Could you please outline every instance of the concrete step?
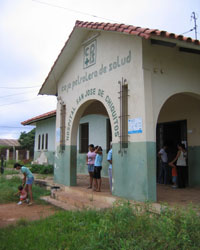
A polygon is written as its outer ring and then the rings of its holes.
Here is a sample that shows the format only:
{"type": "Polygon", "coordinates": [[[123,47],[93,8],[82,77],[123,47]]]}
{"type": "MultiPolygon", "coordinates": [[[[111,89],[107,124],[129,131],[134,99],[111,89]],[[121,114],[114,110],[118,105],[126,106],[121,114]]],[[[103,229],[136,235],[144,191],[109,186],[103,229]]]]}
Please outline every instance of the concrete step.
{"type": "Polygon", "coordinates": [[[57,207],[61,208],[65,210],[78,210],[78,208],[76,207],[61,201],[54,199],[49,196],[42,196],[44,197],[40,197],[40,199],[45,201],[57,207]]]}
{"type": "Polygon", "coordinates": [[[88,196],[81,193],[76,192],[55,191],[52,195],[56,200],[60,201],[77,208],[80,209],[98,209],[96,210],[112,207],[112,203],[105,202],[100,201],[88,196]]]}
{"type": "Polygon", "coordinates": [[[108,192],[96,192],[91,189],[84,188],[80,187],[69,187],[65,186],[64,189],[65,193],[71,193],[69,194],[79,195],[79,196],[87,198],[89,200],[97,201],[110,204],[111,205],[120,198],[117,197],[112,195],[108,192]]]}

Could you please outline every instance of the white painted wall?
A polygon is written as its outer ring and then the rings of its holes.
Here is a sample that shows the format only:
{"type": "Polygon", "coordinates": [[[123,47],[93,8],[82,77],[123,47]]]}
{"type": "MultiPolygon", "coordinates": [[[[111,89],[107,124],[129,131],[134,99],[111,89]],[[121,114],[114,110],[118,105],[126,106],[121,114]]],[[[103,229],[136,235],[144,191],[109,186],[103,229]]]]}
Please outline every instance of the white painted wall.
{"type": "MultiPolygon", "coordinates": [[[[118,81],[122,79],[122,77],[127,79],[129,87],[129,117],[132,118],[141,117],[145,122],[144,89],[143,82],[142,59],[142,38],[135,36],[131,36],[109,32],[100,32],[100,35],[96,38],[97,42],[97,55],[96,64],[86,69],[83,69],[83,51],[84,45],[82,45],[80,40],[80,48],[74,56],[73,60],[70,62],[58,83],[58,97],[66,104],[67,108],[66,122],[68,128],[68,121],[70,125],[70,138],[66,138],[66,145],[75,145],[78,124],[82,114],[80,109],[85,102],[92,100],[97,100],[103,103],[109,115],[111,123],[113,135],[113,143],[119,143],[119,127],[120,105],[119,94],[120,88],[118,81]],[[73,81],[80,77],[96,71],[97,71],[99,77],[94,77],[90,80],[77,85],[72,89],[73,81]],[[117,58],[127,58],[131,53],[131,61],[124,65],[110,71],[110,64],[112,64],[112,69],[116,64],[117,58]],[[111,99],[115,109],[117,119],[113,119],[111,109],[108,103],[111,99]],[[99,70],[106,65],[106,73],[100,74],[99,70]],[[86,91],[92,89],[92,94],[86,97],[86,91]],[[99,89],[103,90],[103,96],[99,95],[99,89]],[[74,131],[71,131],[73,126],[74,131]],[[75,124],[77,128],[72,125],[75,124]]],[[[129,140],[134,142],[139,141],[145,141],[145,130],[143,133],[130,135],[129,140]]],[[[60,126],[60,117],[58,115],[56,128],[60,126]]],[[[88,41],[88,37],[94,35],[94,31],[84,39],[88,41]]],[[[58,103],[58,114],[60,109],[60,103],[58,103]]]]}
{"type": "MultiPolygon", "coordinates": [[[[151,45],[150,40],[143,40],[143,65],[145,88],[146,125],[150,128],[148,132],[148,137],[147,137],[149,141],[156,141],[156,134],[155,130],[158,117],[161,109],[164,104],[169,98],[175,94],[180,93],[194,93],[200,95],[200,57],[198,54],[194,54],[182,52],[180,52],[178,46],[186,46],[186,44],[182,42],[174,41],[178,45],[173,48],[162,46],[155,45],[151,45]]],[[[191,45],[192,49],[199,48],[199,46],[191,45]]]]}
{"type": "MultiPolygon", "coordinates": [[[[41,141],[42,139],[42,134],[46,135],[47,132],[48,134],[48,150],[46,150],[44,149],[43,151],[55,151],[55,134],[56,118],[54,117],[46,119],[45,120],[39,121],[36,124],[36,129],[35,140],[34,151],[37,152],[38,150],[38,139],[39,133],[41,136],[41,141]]],[[[41,148],[39,151],[42,151],[41,148]]],[[[45,146],[45,143],[44,144],[45,146]]]]}

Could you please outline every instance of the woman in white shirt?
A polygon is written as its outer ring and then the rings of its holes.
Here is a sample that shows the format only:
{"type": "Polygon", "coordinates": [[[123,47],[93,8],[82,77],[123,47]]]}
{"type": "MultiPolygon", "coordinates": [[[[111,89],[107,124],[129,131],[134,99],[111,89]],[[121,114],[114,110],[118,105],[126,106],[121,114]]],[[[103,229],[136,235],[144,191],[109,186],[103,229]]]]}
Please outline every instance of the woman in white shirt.
{"type": "Polygon", "coordinates": [[[176,162],[177,169],[178,181],[178,187],[181,188],[185,188],[186,186],[186,182],[187,168],[187,153],[185,147],[185,145],[180,143],[177,147],[178,147],[178,151],[176,156],[174,160],[170,163],[174,163],[176,162]]]}

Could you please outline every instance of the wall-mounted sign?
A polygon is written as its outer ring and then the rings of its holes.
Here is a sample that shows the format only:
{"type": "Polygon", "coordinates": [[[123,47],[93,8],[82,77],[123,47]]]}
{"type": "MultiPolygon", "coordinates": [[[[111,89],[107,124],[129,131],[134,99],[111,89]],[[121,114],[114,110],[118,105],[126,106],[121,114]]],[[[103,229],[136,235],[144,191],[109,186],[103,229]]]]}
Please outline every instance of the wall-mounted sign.
{"type": "Polygon", "coordinates": [[[128,134],[131,134],[142,133],[142,118],[135,118],[133,119],[129,119],[128,122],[128,134]]]}
{"type": "Polygon", "coordinates": [[[84,47],[84,51],[83,64],[83,68],[85,69],[95,64],[96,62],[96,51],[97,49],[96,40],[94,40],[88,44],[84,47]]]}
{"type": "Polygon", "coordinates": [[[56,142],[60,142],[60,128],[56,128],[56,142]]]}

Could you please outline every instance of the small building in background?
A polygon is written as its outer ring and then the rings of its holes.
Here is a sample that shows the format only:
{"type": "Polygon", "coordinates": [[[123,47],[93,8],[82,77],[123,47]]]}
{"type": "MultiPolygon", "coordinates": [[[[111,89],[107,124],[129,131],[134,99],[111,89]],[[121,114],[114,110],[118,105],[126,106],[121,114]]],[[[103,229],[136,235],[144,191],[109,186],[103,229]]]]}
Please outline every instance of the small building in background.
{"type": "Polygon", "coordinates": [[[3,155],[5,160],[16,160],[16,156],[18,161],[19,158],[19,154],[20,144],[18,141],[19,140],[13,139],[0,139],[0,155],[3,155]]]}
{"type": "Polygon", "coordinates": [[[55,128],[56,114],[56,110],[49,112],[32,118],[25,121],[20,124],[25,125],[32,125],[36,126],[35,136],[34,151],[34,157],[33,162],[37,164],[54,164],[55,144],[55,128]]]}

